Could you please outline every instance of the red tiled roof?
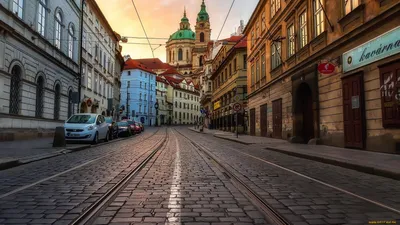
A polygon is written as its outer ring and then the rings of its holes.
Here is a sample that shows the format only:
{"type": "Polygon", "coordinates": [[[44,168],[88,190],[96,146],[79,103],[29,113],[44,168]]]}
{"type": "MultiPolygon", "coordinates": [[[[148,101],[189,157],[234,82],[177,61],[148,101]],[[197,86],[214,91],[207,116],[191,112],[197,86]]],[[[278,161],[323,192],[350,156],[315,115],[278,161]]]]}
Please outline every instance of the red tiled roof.
{"type": "Polygon", "coordinates": [[[175,68],[171,67],[169,68],[164,72],[161,74],[159,75],[172,75],[179,74],[180,76],[180,74],[175,68]]]}
{"type": "Polygon", "coordinates": [[[149,58],[145,59],[134,59],[136,60],[147,66],[148,68],[153,69],[168,69],[172,66],[168,65],[170,64],[164,63],[158,58],[149,58]]]}
{"type": "Polygon", "coordinates": [[[247,37],[245,37],[239,41],[239,42],[233,47],[237,49],[238,48],[247,48],[247,37]]]}
{"type": "Polygon", "coordinates": [[[243,36],[231,36],[231,37],[221,40],[223,41],[234,42],[238,42],[239,40],[243,38],[243,36]]]}
{"type": "Polygon", "coordinates": [[[124,66],[124,70],[137,69],[138,69],[154,74],[154,72],[146,66],[138,61],[137,60],[129,59],[125,62],[124,66]]]}
{"type": "Polygon", "coordinates": [[[176,74],[174,75],[164,75],[165,79],[172,85],[181,83],[184,79],[185,78],[180,75],[176,75],[176,74]]]}
{"type": "Polygon", "coordinates": [[[167,80],[166,81],[165,77],[161,76],[156,76],[156,81],[159,82],[166,83],[164,84],[169,84],[167,80]]]}

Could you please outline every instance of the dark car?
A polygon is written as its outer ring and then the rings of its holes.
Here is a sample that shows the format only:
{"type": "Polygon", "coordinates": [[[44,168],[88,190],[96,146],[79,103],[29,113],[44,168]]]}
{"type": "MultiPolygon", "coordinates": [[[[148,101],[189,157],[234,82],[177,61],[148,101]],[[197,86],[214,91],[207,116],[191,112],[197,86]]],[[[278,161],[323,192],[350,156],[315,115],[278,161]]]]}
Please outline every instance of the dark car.
{"type": "Polygon", "coordinates": [[[132,135],[132,133],[131,126],[127,123],[129,122],[123,121],[119,122],[117,122],[118,128],[119,128],[118,131],[118,136],[123,137],[128,137],[132,135]]]}
{"type": "Polygon", "coordinates": [[[123,121],[128,123],[131,129],[132,133],[132,134],[136,134],[140,133],[138,129],[137,128],[136,122],[135,122],[131,120],[123,120],[123,121]]]}
{"type": "Polygon", "coordinates": [[[105,117],[105,121],[108,125],[109,131],[109,139],[111,140],[115,138],[119,138],[118,137],[119,130],[117,122],[113,121],[112,117],[105,117]]]}

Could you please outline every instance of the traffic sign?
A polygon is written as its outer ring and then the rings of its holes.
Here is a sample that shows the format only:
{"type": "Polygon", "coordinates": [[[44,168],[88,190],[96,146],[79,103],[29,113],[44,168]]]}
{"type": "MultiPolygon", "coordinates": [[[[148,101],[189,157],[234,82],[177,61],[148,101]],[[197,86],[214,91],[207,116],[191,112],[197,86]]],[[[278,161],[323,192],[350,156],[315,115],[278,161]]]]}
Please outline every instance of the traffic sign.
{"type": "Polygon", "coordinates": [[[242,108],[240,103],[235,103],[233,106],[233,110],[237,112],[241,110],[241,108],[242,108]]]}
{"type": "Polygon", "coordinates": [[[240,96],[239,95],[235,95],[233,99],[235,103],[236,102],[239,102],[240,100],[240,96]]]}

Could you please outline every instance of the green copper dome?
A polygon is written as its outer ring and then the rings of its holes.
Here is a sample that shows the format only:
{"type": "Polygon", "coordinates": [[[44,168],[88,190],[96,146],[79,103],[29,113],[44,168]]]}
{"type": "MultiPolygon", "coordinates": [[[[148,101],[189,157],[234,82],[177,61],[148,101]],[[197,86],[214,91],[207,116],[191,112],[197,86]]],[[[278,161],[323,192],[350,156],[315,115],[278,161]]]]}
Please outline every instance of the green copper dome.
{"type": "Polygon", "coordinates": [[[204,0],[202,2],[202,3],[200,12],[198,13],[197,22],[204,22],[209,21],[209,15],[206,10],[206,6],[204,0]]]}
{"type": "Polygon", "coordinates": [[[170,40],[185,40],[183,39],[195,40],[195,34],[192,30],[188,29],[184,29],[186,30],[179,30],[170,36],[170,40]]]}
{"type": "Polygon", "coordinates": [[[186,16],[186,10],[185,8],[183,18],[181,19],[180,28],[178,31],[171,35],[169,40],[195,40],[195,33],[191,30],[189,20],[186,16]]]}

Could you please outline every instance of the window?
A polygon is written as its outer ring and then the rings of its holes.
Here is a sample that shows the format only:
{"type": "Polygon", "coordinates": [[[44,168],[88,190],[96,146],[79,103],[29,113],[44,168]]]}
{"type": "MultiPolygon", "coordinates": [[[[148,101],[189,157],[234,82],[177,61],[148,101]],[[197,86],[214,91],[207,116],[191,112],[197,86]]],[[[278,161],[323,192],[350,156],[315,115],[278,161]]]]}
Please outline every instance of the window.
{"type": "Polygon", "coordinates": [[[175,93],[175,97],[178,97],[178,93],[176,91],[175,93]]]}
{"type": "Polygon", "coordinates": [[[144,94],[144,100],[147,101],[147,94],[144,94]]]}
{"type": "Polygon", "coordinates": [[[356,8],[359,4],[359,0],[343,0],[345,5],[345,14],[348,14],[349,13],[356,8]]]}
{"type": "Polygon", "coordinates": [[[139,113],[143,112],[142,111],[142,105],[139,105],[139,113]]]}
{"type": "Polygon", "coordinates": [[[140,93],[139,96],[139,100],[142,101],[142,93],[140,93]]]}
{"type": "Polygon", "coordinates": [[[43,76],[39,76],[37,80],[36,87],[36,109],[35,116],[38,118],[43,118],[44,99],[44,88],[45,82],[43,76]]]}
{"type": "Polygon", "coordinates": [[[379,68],[380,72],[381,95],[382,107],[382,117],[383,127],[387,128],[388,127],[400,127],[400,114],[399,110],[398,99],[400,99],[400,83],[398,82],[400,79],[400,64],[399,62],[393,63],[383,67],[379,68]]]}
{"type": "Polygon", "coordinates": [[[178,60],[183,60],[183,51],[184,50],[180,49],[178,51],[178,60]]]}
{"type": "Polygon", "coordinates": [[[87,50],[87,34],[85,30],[83,30],[82,39],[82,48],[86,50],[87,50]]]}
{"type": "Polygon", "coordinates": [[[321,1],[321,4],[323,0],[314,0],[314,31],[315,37],[316,37],[322,33],[325,30],[324,25],[324,16],[322,6],[320,3],[321,1]]]}
{"type": "Polygon", "coordinates": [[[98,74],[95,75],[94,91],[95,92],[97,93],[98,89],[98,74]]]}
{"type": "Polygon", "coordinates": [[[87,49],[89,54],[92,55],[93,53],[92,54],[93,49],[92,51],[92,45],[91,40],[92,42],[91,38],[92,39],[90,34],[88,35],[88,39],[87,43],[88,49],[87,49]]]}
{"type": "Polygon", "coordinates": [[[233,67],[234,71],[238,70],[237,69],[237,60],[235,57],[233,67]]]}
{"type": "Polygon", "coordinates": [[[180,98],[182,98],[182,93],[180,93],[180,98]]]}
{"type": "Polygon", "coordinates": [[[232,72],[232,64],[229,64],[229,75],[232,76],[233,75],[232,72]]]}
{"type": "Polygon", "coordinates": [[[300,14],[300,18],[299,22],[300,32],[299,31],[300,37],[300,49],[307,45],[308,40],[307,39],[307,18],[306,11],[304,11],[304,12],[300,14]]]}
{"type": "Polygon", "coordinates": [[[175,110],[175,118],[177,118],[177,112],[175,110]]]}
{"type": "Polygon", "coordinates": [[[189,55],[189,51],[187,49],[186,52],[186,59],[189,60],[190,59],[189,55]]]}
{"type": "Polygon", "coordinates": [[[142,82],[140,80],[140,88],[142,88],[142,82]]]}
{"type": "Polygon", "coordinates": [[[102,81],[103,83],[103,80],[100,75],[99,80],[99,94],[102,95],[103,95],[103,91],[102,93],[103,90],[102,85],[103,85],[102,81]]]}
{"type": "Polygon", "coordinates": [[[60,84],[56,84],[55,89],[54,107],[54,120],[59,120],[60,118],[60,105],[61,91],[60,84]]]}
{"type": "Polygon", "coordinates": [[[243,55],[243,69],[246,70],[247,68],[247,54],[243,55]]]}
{"type": "Polygon", "coordinates": [[[131,74],[131,71],[128,71],[128,76],[132,75],[131,74]]]}
{"type": "Polygon", "coordinates": [[[179,107],[178,106],[178,103],[176,101],[175,103],[175,108],[179,107]]]}
{"type": "Polygon", "coordinates": [[[38,21],[37,28],[38,33],[42,35],[43,36],[45,35],[45,31],[46,13],[46,0],[41,0],[39,1],[38,10],[38,21]]]}
{"type": "Polygon", "coordinates": [[[59,49],[61,49],[61,43],[62,29],[62,17],[60,12],[58,12],[56,13],[55,30],[55,46],[59,49]]]}
{"type": "Polygon", "coordinates": [[[22,70],[20,66],[17,65],[12,68],[11,73],[10,93],[9,100],[10,98],[9,105],[9,113],[11,114],[15,114],[15,115],[19,114],[20,103],[21,91],[21,87],[22,83],[21,80],[22,74],[22,70]]]}
{"type": "Polygon", "coordinates": [[[20,18],[22,18],[23,12],[23,0],[13,0],[13,13],[17,15],[20,18]]]}
{"type": "Polygon", "coordinates": [[[272,19],[280,8],[280,1],[282,0],[271,0],[271,17],[272,19]]]}
{"type": "Polygon", "coordinates": [[[72,59],[73,59],[74,47],[74,28],[73,24],[70,24],[68,31],[68,56],[72,59]]]}
{"type": "Polygon", "coordinates": [[[127,81],[127,88],[130,88],[130,81],[127,81]]]}
{"type": "Polygon", "coordinates": [[[182,102],[179,103],[179,108],[182,108],[182,102]]]}
{"type": "Polygon", "coordinates": [[[295,41],[294,30],[294,26],[292,23],[288,28],[287,32],[288,40],[288,57],[290,57],[295,54],[295,41]]]}
{"type": "Polygon", "coordinates": [[[90,89],[92,89],[92,75],[91,68],[88,68],[88,74],[87,78],[88,76],[87,81],[87,87],[90,89]]]}
{"type": "Polygon", "coordinates": [[[266,76],[266,62],[265,55],[264,53],[261,57],[261,79],[265,78],[266,76]]]}
{"type": "Polygon", "coordinates": [[[103,62],[102,57],[103,55],[102,50],[103,49],[99,48],[100,49],[99,54],[99,62],[101,66],[103,62]]]}
{"type": "Polygon", "coordinates": [[[253,43],[257,42],[256,41],[254,35],[254,30],[252,30],[251,33],[251,39],[250,44],[251,42],[251,47],[255,45],[253,43]]]}
{"type": "Polygon", "coordinates": [[[82,63],[82,75],[81,73],[82,85],[86,86],[84,85],[86,85],[85,81],[86,71],[86,65],[82,63]]]}
{"type": "Polygon", "coordinates": [[[281,65],[281,43],[279,42],[272,42],[271,49],[271,69],[274,69],[280,65],[281,65]]]}
{"type": "Polygon", "coordinates": [[[262,12],[261,25],[261,30],[264,31],[266,27],[266,26],[265,11],[262,12]]]}
{"type": "Polygon", "coordinates": [[[200,42],[204,42],[205,41],[204,34],[202,31],[200,34],[200,42]]]}
{"type": "Polygon", "coordinates": [[[144,84],[144,89],[147,89],[147,83],[144,84]]]}
{"type": "Polygon", "coordinates": [[[254,63],[251,67],[251,85],[254,85],[255,83],[255,68],[254,63]]]}
{"type": "Polygon", "coordinates": [[[203,56],[200,56],[199,59],[199,66],[203,66],[203,56]]]}

